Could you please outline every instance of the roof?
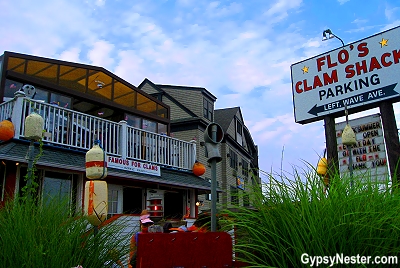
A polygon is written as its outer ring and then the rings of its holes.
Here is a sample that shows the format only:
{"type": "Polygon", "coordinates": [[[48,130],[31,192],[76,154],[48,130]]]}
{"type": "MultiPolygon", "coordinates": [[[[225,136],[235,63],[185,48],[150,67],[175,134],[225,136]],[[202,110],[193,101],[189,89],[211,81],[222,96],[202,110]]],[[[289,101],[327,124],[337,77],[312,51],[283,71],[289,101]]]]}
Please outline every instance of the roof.
{"type": "Polygon", "coordinates": [[[161,93],[167,98],[190,115],[193,117],[196,117],[196,115],[193,111],[189,109],[161,88],[157,85],[153,83],[153,82],[146,78],[142,81],[142,83],[137,87],[142,90],[143,86],[147,83],[154,89],[160,93],[161,93]]]}
{"type": "MultiPolygon", "coordinates": [[[[167,185],[211,191],[211,184],[207,181],[199,177],[188,171],[177,170],[161,167],[161,176],[156,176],[111,168],[107,170],[108,176],[112,176],[139,181],[157,183],[167,185]]],[[[43,150],[43,155],[37,160],[37,165],[48,167],[71,170],[79,172],[85,172],[85,156],[86,152],[62,148],[49,145],[44,145],[43,150]]],[[[28,151],[29,145],[26,141],[14,140],[4,143],[0,143],[0,159],[18,162],[27,162],[26,155],[28,151]]],[[[39,149],[38,144],[35,144],[35,156],[39,155],[39,149]]]]}
{"type": "MultiPolygon", "coordinates": [[[[108,108],[122,110],[127,112],[140,114],[142,116],[152,118],[169,123],[169,106],[102,67],[47,58],[6,51],[3,54],[4,67],[2,72],[7,74],[7,77],[63,94],[66,94],[75,98],[74,110],[78,110],[77,107],[80,102],[79,111],[86,113],[94,108],[89,105],[83,104],[82,100],[91,103],[100,103],[108,108]]],[[[4,90],[0,91],[0,98],[3,98],[4,90]]]]}
{"type": "Polygon", "coordinates": [[[214,95],[205,88],[203,87],[184,86],[173,85],[156,84],[159,88],[164,89],[169,89],[186,90],[195,90],[203,92],[206,95],[214,101],[217,99],[214,95]]]}
{"type": "Polygon", "coordinates": [[[238,111],[240,111],[240,107],[231,107],[233,108],[217,109],[214,112],[214,121],[220,125],[224,132],[225,134],[230,124],[234,118],[238,111]]]}

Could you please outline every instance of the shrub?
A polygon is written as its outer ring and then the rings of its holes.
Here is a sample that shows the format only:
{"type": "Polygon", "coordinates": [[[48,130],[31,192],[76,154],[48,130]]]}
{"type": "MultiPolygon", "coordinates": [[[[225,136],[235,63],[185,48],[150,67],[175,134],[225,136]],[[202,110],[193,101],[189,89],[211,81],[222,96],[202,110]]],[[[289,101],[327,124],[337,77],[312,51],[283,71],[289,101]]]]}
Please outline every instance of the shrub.
{"type": "Polygon", "coordinates": [[[106,267],[104,264],[111,259],[117,259],[127,255],[129,250],[129,238],[125,237],[120,233],[122,226],[110,225],[100,228],[96,236],[93,235],[93,227],[82,217],[70,217],[65,205],[61,202],[52,202],[42,207],[28,201],[24,202],[16,201],[7,204],[4,208],[0,209],[0,267],[34,267],[47,268],[62,267],[69,268],[81,265],[85,268],[106,267]]]}
{"type": "Polygon", "coordinates": [[[254,191],[252,198],[253,209],[242,207],[232,210],[224,211],[228,216],[223,222],[223,226],[228,230],[235,226],[236,230],[234,250],[239,260],[247,262],[253,267],[302,267],[301,256],[304,252],[311,256],[334,256],[338,253],[347,256],[397,256],[400,251],[400,196],[396,191],[392,191],[389,183],[381,184],[366,176],[354,178],[336,176],[332,179],[329,191],[324,194],[322,181],[316,174],[315,169],[300,174],[296,170],[292,181],[285,177],[269,175],[270,183],[264,185],[264,192],[254,191]]]}

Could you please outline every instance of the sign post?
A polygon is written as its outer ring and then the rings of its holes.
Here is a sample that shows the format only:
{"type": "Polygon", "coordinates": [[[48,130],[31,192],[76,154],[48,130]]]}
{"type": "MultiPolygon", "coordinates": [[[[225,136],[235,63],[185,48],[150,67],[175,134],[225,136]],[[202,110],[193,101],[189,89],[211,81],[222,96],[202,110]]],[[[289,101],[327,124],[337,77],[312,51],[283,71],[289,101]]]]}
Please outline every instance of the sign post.
{"type": "Polygon", "coordinates": [[[222,158],[219,151],[218,144],[220,144],[223,139],[224,134],[221,126],[216,123],[210,123],[207,127],[204,133],[204,137],[206,148],[207,153],[208,161],[211,165],[211,231],[214,232],[216,231],[216,211],[217,189],[216,166],[217,162],[221,162],[222,158]]]}
{"type": "Polygon", "coordinates": [[[400,147],[392,103],[400,101],[400,87],[399,83],[400,63],[400,26],[379,33],[364,39],[300,62],[296,63],[291,66],[293,100],[295,121],[301,124],[305,124],[323,119],[325,123],[325,131],[328,155],[328,162],[331,166],[337,154],[336,139],[332,140],[334,118],[344,115],[345,105],[350,113],[359,112],[376,107],[380,108],[387,147],[389,165],[391,170],[392,180],[396,180],[400,172],[396,167],[400,156],[400,147]]]}

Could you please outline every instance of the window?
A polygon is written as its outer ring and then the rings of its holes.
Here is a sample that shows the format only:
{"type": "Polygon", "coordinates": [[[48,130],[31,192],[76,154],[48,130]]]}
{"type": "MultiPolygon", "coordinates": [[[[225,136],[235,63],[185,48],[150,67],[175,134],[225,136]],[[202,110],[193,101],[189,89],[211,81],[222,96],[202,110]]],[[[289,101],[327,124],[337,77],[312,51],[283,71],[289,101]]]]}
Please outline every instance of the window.
{"type": "Polygon", "coordinates": [[[204,113],[204,117],[211,121],[213,120],[213,103],[205,98],[203,99],[204,113]]]}
{"type": "Polygon", "coordinates": [[[123,187],[119,185],[116,185],[108,184],[108,216],[111,216],[117,214],[121,214],[122,212],[123,195],[122,197],[123,190],[123,187]]]}
{"type": "Polygon", "coordinates": [[[73,174],[68,174],[48,171],[44,171],[44,176],[42,190],[43,205],[49,204],[54,201],[59,201],[63,202],[67,208],[66,212],[71,210],[69,209],[76,209],[71,207],[73,203],[74,204],[76,196],[73,190],[76,185],[73,174]]]}
{"type": "Polygon", "coordinates": [[[19,82],[12,80],[6,79],[5,83],[4,96],[4,101],[5,101],[14,97],[14,93],[22,88],[23,84],[19,82]]]}
{"type": "Polygon", "coordinates": [[[236,122],[236,141],[241,145],[243,145],[243,136],[242,138],[243,128],[242,124],[238,119],[236,122]]]}
{"type": "Polygon", "coordinates": [[[250,205],[250,200],[248,192],[247,194],[246,192],[243,196],[243,206],[245,207],[249,207],[250,205]]]}
{"type": "Polygon", "coordinates": [[[246,162],[243,158],[242,160],[242,175],[246,176],[247,178],[248,174],[248,162],[246,162]]]}
{"type": "Polygon", "coordinates": [[[143,119],[142,124],[142,129],[148,131],[155,133],[157,133],[157,123],[149,120],[143,119]]]}
{"type": "Polygon", "coordinates": [[[230,167],[236,170],[238,170],[238,155],[231,149],[229,149],[230,161],[230,167]]]}
{"type": "Polygon", "coordinates": [[[231,204],[234,205],[239,205],[239,201],[238,190],[235,186],[231,186],[231,191],[230,189],[231,197],[231,204]]]}

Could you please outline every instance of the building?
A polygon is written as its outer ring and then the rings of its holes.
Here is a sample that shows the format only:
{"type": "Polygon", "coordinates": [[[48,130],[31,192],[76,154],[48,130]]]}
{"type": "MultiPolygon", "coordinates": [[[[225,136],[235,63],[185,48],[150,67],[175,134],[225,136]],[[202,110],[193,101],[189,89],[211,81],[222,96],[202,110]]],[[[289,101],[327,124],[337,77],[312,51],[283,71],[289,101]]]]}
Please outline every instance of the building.
{"type": "Polygon", "coordinates": [[[35,174],[38,185],[38,194],[44,202],[67,197],[70,201],[70,208],[77,211],[82,211],[85,181],[85,153],[92,148],[95,139],[99,141],[107,155],[108,175],[105,179],[108,185],[108,216],[123,215],[138,215],[142,209],[149,209],[153,218],[181,219],[190,207],[190,216],[194,218],[197,212],[195,204],[198,197],[210,192],[210,183],[202,178],[195,176],[191,171],[193,164],[197,158],[196,142],[187,137],[171,136],[171,114],[175,112],[167,104],[137,88],[104,68],[10,52],[4,52],[0,59],[0,121],[10,118],[15,128],[15,134],[12,140],[0,142],[0,205],[19,194],[26,184],[27,164],[26,156],[30,142],[24,137],[24,123],[26,116],[33,112],[39,113],[44,119],[43,145],[35,143],[35,155],[39,155],[39,148],[44,149],[37,161],[35,174]]]}
{"type": "MultiPolygon", "coordinates": [[[[140,89],[168,105],[171,109],[171,133],[177,138],[185,140],[195,140],[198,149],[196,152],[196,159],[205,164],[207,163],[207,156],[204,144],[204,132],[207,126],[212,122],[218,123],[222,128],[225,134],[219,148],[223,160],[217,164],[217,179],[218,187],[222,190],[218,192],[217,203],[222,207],[227,208],[239,205],[247,206],[251,206],[248,193],[256,189],[261,191],[261,182],[258,172],[258,149],[253,140],[249,131],[244,123],[240,107],[214,110],[214,105],[217,98],[206,89],[201,87],[196,87],[155,84],[146,78],[138,87],[140,89]]],[[[201,209],[206,210],[210,208],[211,195],[208,192],[199,198],[203,205],[201,209]]],[[[210,167],[203,176],[205,180],[210,181],[211,175],[210,167]]]]}

